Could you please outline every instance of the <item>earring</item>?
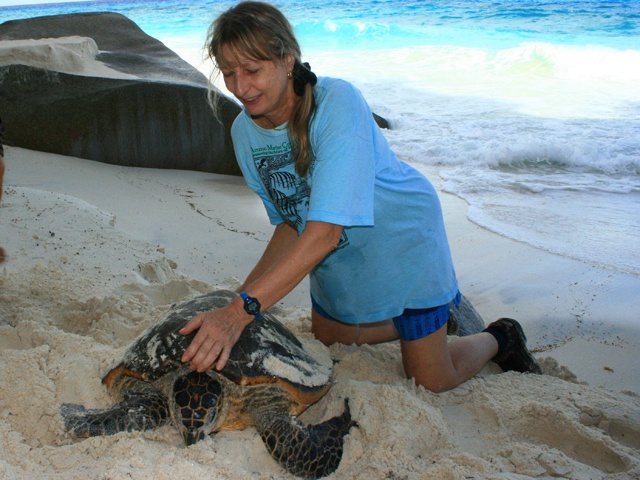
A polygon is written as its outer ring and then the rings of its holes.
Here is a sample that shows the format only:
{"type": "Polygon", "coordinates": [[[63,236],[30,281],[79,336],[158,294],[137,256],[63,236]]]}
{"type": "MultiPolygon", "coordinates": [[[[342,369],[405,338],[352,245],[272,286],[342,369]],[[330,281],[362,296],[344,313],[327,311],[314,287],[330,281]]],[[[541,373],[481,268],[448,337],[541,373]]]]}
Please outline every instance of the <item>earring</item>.
{"type": "Polygon", "coordinates": [[[290,70],[287,75],[290,80],[292,77],[292,71],[290,70]]]}

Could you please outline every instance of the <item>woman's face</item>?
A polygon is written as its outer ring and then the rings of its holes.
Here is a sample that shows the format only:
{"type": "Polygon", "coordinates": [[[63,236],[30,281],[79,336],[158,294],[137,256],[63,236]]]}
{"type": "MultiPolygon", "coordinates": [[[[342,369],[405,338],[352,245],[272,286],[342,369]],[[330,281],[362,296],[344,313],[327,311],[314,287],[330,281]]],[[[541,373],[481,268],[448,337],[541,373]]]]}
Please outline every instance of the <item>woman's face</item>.
{"type": "Polygon", "coordinates": [[[293,67],[294,59],[293,55],[287,55],[283,61],[256,60],[250,59],[224,45],[221,50],[222,61],[218,62],[227,89],[240,101],[247,111],[259,125],[269,129],[288,121],[297,100],[292,83],[288,77],[288,73],[293,67]]]}

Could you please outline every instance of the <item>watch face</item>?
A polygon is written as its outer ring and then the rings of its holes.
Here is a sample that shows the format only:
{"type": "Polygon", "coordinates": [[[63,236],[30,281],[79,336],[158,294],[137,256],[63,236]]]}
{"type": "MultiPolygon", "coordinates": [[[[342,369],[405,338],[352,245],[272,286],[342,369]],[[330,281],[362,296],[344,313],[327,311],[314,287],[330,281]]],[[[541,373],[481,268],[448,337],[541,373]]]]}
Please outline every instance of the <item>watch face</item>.
{"type": "Polygon", "coordinates": [[[258,312],[259,314],[260,307],[258,303],[254,300],[249,300],[246,305],[246,311],[250,314],[255,316],[258,312]]]}
{"type": "Polygon", "coordinates": [[[244,300],[244,308],[245,310],[248,314],[257,316],[261,313],[260,312],[261,305],[256,298],[250,297],[247,296],[244,300]]]}

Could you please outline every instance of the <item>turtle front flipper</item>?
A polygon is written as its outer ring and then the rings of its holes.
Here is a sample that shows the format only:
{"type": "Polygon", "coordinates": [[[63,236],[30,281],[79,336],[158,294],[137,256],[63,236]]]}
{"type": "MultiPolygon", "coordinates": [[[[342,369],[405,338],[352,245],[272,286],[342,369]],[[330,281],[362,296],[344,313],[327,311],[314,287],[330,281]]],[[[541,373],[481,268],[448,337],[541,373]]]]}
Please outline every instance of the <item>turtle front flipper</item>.
{"type": "Polygon", "coordinates": [[[121,377],[119,387],[123,400],[109,409],[96,409],[86,410],[82,405],[66,404],[61,404],[61,414],[64,420],[66,430],[76,437],[82,438],[87,437],[112,435],[125,431],[138,431],[152,429],[162,426],[169,420],[169,411],[166,397],[156,387],[145,381],[131,377],[121,377]]]}
{"type": "Polygon", "coordinates": [[[330,474],[337,469],[342,458],[344,437],[349,431],[351,427],[357,425],[351,418],[348,402],[345,398],[345,411],[341,414],[317,425],[305,425],[290,416],[285,408],[274,411],[273,405],[268,413],[260,415],[253,411],[255,425],[268,451],[279,464],[288,471],[296,475],[312,479],[319,478],[330,474]]]}

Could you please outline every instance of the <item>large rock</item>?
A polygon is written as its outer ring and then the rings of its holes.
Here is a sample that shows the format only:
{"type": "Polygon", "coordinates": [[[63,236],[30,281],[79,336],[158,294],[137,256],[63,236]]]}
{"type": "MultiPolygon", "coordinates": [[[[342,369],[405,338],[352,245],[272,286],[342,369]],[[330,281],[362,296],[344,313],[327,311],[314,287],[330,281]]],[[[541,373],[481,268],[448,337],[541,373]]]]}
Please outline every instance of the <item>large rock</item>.
{"type": "Polygon", "coordinates": [[[448,325],[448,334],[451,335],[465,336],[480,333],[485,327],[485,323],[483,319],[466,297],[462,294],[459,306],[456,306],[454,301],[449,303],[450,313],[448,325]]]}
{"type": "Polygon", "coordinates": [[[117,13],[84,13],[41,17],[5,22],[0,27],[0,113],[6,128],[5,143],[26,148],[80,157],[118,165],[196,170],[224,174],[239,174],[230,137],[230,125],[241,109],[231,100],[221,96],[218,107],[220,122],[214,118],[207,101],[208,81],[206,77],[157,40],[144,33],[134,22],[117,13]],[[27,53],[18,61],[17,49],[27,53]],[[89,69],[85,64],[93,62],[89,69]]]}

